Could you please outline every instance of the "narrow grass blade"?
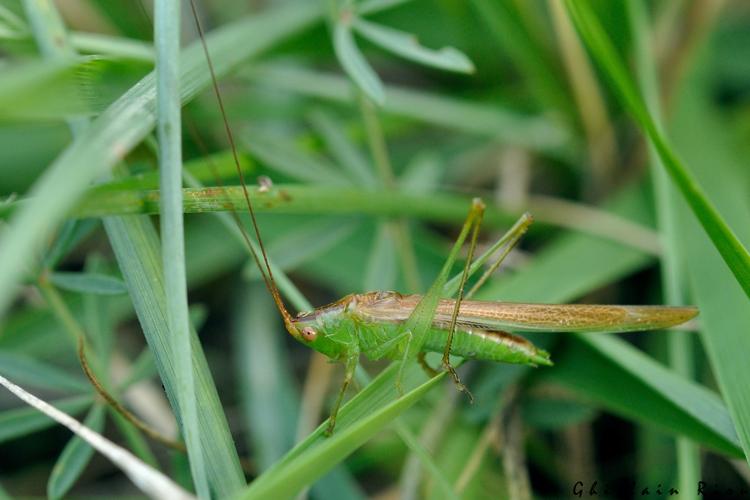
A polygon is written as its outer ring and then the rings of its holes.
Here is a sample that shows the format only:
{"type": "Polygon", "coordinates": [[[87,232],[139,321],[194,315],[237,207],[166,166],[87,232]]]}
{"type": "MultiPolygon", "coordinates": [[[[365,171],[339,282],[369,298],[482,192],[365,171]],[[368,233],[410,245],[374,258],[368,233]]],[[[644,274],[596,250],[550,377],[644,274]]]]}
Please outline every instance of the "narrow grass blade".
{"type": "Polygon", "coordinates": [[[333,43],[337,58],[345,71],[348,75],[365,94],[377,104],[382,105],[385,101],[385,95],[382,82],[360,51],[354,40],[350,24],[338,19],[333,28],[333,43]]]}
{"type": "MultiPolygon", "coordinates": [[[[6,410],[0,414],[0,443],[24,436],[40,430],[45,429],[54,425],[55,421],[43,414],[31,408],[19,408],[21,409],[6,410]]],[[[55,407],[74,415],[78,413],[82,412],[92,404],[94,397],[90,395],[83,395],[59,400],[54,402],[55,407]]]]}
{"type": "Polygon", "coordinates": [[[500,49],[509,55],[512,62],[527,81],[532,91],[542,105],[554,109],[568,111],[570,107],[570,100],[565,91],[565,84],[560,77],[562,73],[551,55],[545,52],[545,47],[525,30],[522,19],[515,10],[515,2],[499,2],[488,0],[471,0],[471,5],[477,12],[479,18],[489,29],[492,36],[496,39],[500,49]]]}
{"type": "Polygon", "coordinates": [[[425,376],[420,367],[413,363],[406,367],[403,372],[403,381],[406,387],[414,387],[401,397],[397,397],[395,383],[399,370],[399,363],[393,363],[350,401],[342,407],[338,415],[336,432],[332,436],[327,438],[323,435],[326,423],[322,425],[304,441],[298,445],[264,474],[254,481],[239,497],[247,499],[262,498],[286,498],[292,496],[305,486],[309,485],[374,435],[442,380],[444,373],[425,381],[425,376]]]}
{"type": "Polygon", "coordinates": [[[24,384],[39,388],[78,393],[85,393],[91,389],[90,384],[82,376],[72,375],[54,366],[44,363],[20,353],[4,351],[0,351],[0,374],[24,384]]]}
{"type": "Polygon", "coordinates": [[[49,281],[56,286],[62,289],[74,292],[95,294],[98,295],[115,295],[127,293],[127,289],[124,282],[120,279],[112,276],[98,273],[55,272],[49,274],[49,281]]]}
{"type": "Polygon", "coordinates": [[[71,42],[76,49],[83,53],[90,53],[125,59],[150,63],[154,61],[154,51],[151,45],[143,41],[103,34],[99,33],[81,32],[74,32],[70,34],[71,42]]]}
{"type": "Polygon", "coordinates": [[[602,66],[624,104],[648,137],[661,159],[662,163],[681,192],[696,217],[712,241],[745,293],[750,297],[750,253],[727,223],[692,173],[677,155],[656,124],[607,35],[597,20],[589,4],[585,2],[566,0],[566,5],[579,31],[598,63],[602,66]]]}
{"type": "Polygon", "coordinates": [[[257,283],[250,286],[245,294],[240,292],[235,309],[237,318],[233,328],[235,357],[234,362],[239,383],[245,426],[259,472],[267,470],[293,446],[298,408],[298,394],[291,376],[293,370],[286,359],[279,330],[280,326],[273,303],[264,286],[257,283]]]}
{"type": "Polygon", "coordinates": [[[148,495],[159,498],[180,499],[190,499],[195,498],[180,487],[169,478],[141,461],[125,449],[115,444],[98,433],[83,425],[68,415],[20,388],[3,377],[0,377],[0,383],[7,389],[23,401],[66,427],[79,436],[111,461],[127,475],[136,486],[148,495]]]}
{"type": "Polygon", "coordinates": [[[199,498],[210,499],[209,480],[199,423],[187,298],[187,284],[185,264],[184,227],[182,208],[182,150],[181,105],[179,92],[180,82],[180,0],[161,0],[154,4],[154,35],[156,54],[156,97],[157,111],[156,120],[160,182],[160,221],[165,300],[167,322],[171,344],[171,358],[175,368],[176,395],[179,405],[181,428],[187,448],[192,480],[199,498]]]}
{"type": "Polygon", "coordinates": [[[439,69],[463,73],[474,73],[474,65],[464,53],[452,47],[445,47],[438,50],[430,49],[420,45],[415,35],[365,20],[357,17],[352,25],[355,31],[375,44],[380,46],[384,49],[404,58],[421,64],[439,69]]]}
{"type": "MultiPolygon", "coordinates": [[[[106,230],[125,279],[146,339],[153,353],[161,380],[165,387],[166,393],[177,416],[181,415],[176,389],[178,375],[173,360],[172,345],[168,326],[158,238],[150,219],[141,217],[109,218],[104,220],[106,230]]],[[[242,487],[245,483],[228,425],[200,344],[193,330],[191,336],[196,398],[201,402],[201,410],[198,414],[206,470],[212,489],[220,496],[228,496],[242,487]]]]}
{"type": "MultiPolygon", "coordinates": [[[[83,472],[93,455],[94,449],[79,436],[74,436],[67,444],[58,458],[53,468],[47,484],[47,494],[49,498],[56,499],[63,498],[72,487],[83,472]]],[[[93,406],[83,423],[87,427],[100,434],[104,427],[105,408],[101,403],[93,406]]]]}
{"type": "Polygon", "coordinates": [[[393,289],[396,282],[397,270],[397,265],[396,250],[392,233],[391,226],[386,222],[382,222],[377,225],[377,229],[371,247],[363,278],[363,290],[388,290],[393,289]]]}

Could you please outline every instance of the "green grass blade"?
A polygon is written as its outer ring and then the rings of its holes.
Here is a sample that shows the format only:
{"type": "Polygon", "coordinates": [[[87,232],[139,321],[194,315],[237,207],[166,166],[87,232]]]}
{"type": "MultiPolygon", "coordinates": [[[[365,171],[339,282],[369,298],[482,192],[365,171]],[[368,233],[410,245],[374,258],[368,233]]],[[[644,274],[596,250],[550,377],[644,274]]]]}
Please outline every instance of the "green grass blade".
{"type": "Polygon", "coordinates": [[[72,375],[56,367],[47,364],[17,352],[0,351],[0,373],[10,379],[15,380],[22,385],[60,391],[84,393],[90,390],[90,385],[82,376],[72,375]]]}
{"type": "MultiPolygon", "coordinates": [[[[177,416],[181,415],[176,389],[178,375],[173,361],[172,344],[168,325],[158,237],[149,219],[141,217],[125,217],[121,218],[105,218],[104,224],[127,285],[146,339],[153,353],[160,376],[171,404],[177,416]]],[[[194,330],[191,335],[196,397],[201,403],[201,410],[198,414],[206,471],[212,488],[218,496],[225,497],[240,489],[245,483],[233,442],[204,354],[194,330]]]]}
{"type": "Polygon", "coordinates": [[[233,327],[234,337],[235,367],[238,379],[244,419],[249,443],[254,451],[253,455],[259,472],[267,470],[293,446],[299,408],[297,391],[291,378],[292,368],[284,357],[282,341],[279,331],[280,327],[274,305],[264,286],[256,283],[247,288],[247,292],[238,294],[235,310],[237,318],[233,327]]]}
{"type": "Polygon", "coordinates": [[[566,4],[579,32],[597,61],[602,66],[626,107],[648,137],[672,179],[683,195],[690,207],[740,285],[750,298],[750,253],[724,219],[712,200],[707,196],[695,177],[679,158],[657,126],[605,32],[596,19],[588,2],[566,0],[566,4]]]}
{"type": "MultiPolygon", "coordinates": [[[[16,291],[16,286],[29,259],[59,223],[93,179],[110,168],[154,127],[155,97],[155,81],[153,72],[138,83],[93,121],[56,160],[36,183],[32,190],[35,200],[14,217],[0,244],[0,317],[2,317],[16,291]]],[[[216,55],[214,61],[217,74],[223,75],[244,60],[259,53],[314,22],[321,14],[319,5],[295,3],[269,9],[264,13],[223,28],[208,36],[209,45],[216,55]]],[[[210,84],[201,47],[197,43],[184,50],[182,56],[181,99],[184,103],[210,84]]]]}
{"type": "MultiPolygon", "coordinates": [[[[73,436],[58,458],[53,468],[47,484],[47,494],[49,498],[56,499],[64,497],[72,487],[83,472],[94,453],[93,448],[78,436],[73,436]]],[[[93,406],[83,423],[88,427],[96,432],[101,433],[104,426],[105,408],[101,403],[93,406]]]]}
{"type": "Polygon", "coordinates": [[[358,48],[354,39],[350,23],[338,19],[333,26],[333,43],[336,55],[343,69],[356,85],[371,99],[381,106],[385,101],[385,95],[382,82],[358,48]]]}
{"type": "Polygon", "coordinates": [[[115,277],[99,273],[94,273],[88,272],[84,273],[70,272],[54,272],[49,275],[49,281],[56,286],[65,290],[82,293],[87,293],[99,295],[116,295],[126,293],[127,289],[124,282],[120,279],[115,277]]]}
{"type": "Polygon", "coordinates": [[[689,437],[697,442],[734,457],[743,457],[738,438],[726,408],[717,394],[684,378],[673,371],[658,363],[618,338],[579,334],[585,344],[565,349],[556,359],[555,369],[543,375],[545,379],[565,384],[583,397],[599,403],[619,415],[689,437]]]}
{"type": "Polygon", "coordinates": [[[324,437],[325,423],[249,486],[240,497],[245,499],[262,498],[286,498],[292,496],[301,489],[314,481],[378,432],[443,379],[444,373],[425,382],[425,377],[420,367],[413,363],[405,368],[402,379],[406,388],[414,387],[401,397],[397,397],[395,383],[399,370],[399,363],[393,363],[350,401],[342,407],[338,415],[336,432],[329,438],[324,437]]]}
{"type": "Polygon", "coordinates": [[[438,50],[430,49],[420,45],[415,35],[365,20],[361,18],[355,18],[353,25],[355,31],[375,44],[396,55],[421,64],[443,70],[464,73],[472,73],[475,69],[473,64],[465,54],[452,47],[445,47],[438,50]]]}
{"type": "MultiPolygon", "coordinates": [[[[679,217],[680,241],[686,255],[686,266],[693,296],[701,312],[702,338],[711,366],[730,411],[746,456],[750,458],[750,393],[745,382],[750,376],[750,367],[746,361],[746,353],[750,351],[750,302],[730,272],[723,264],[719,254],[683,205],[679,217]]],[[[696,174],[709,193],[718,201],[720,209],[739,230],[743,241],[750,242],[750,199],[747,195],[746,144],[733,142],[725,117],[712,107],[703,86],[703,80],[696,78],[688,88],[678,106],[672,129],[677,143],[692,159],[696,174]]]]}
{"type": "Polygon", "coordinates": [[[125,441],[128,445],[129,450],[146,463],[157,469],[159,468],[159,464],[151,450],[146,440],[137,428],[120,414],[110,407],[108,412],[125,441]]]}
{"type": "MultiPolygon", "coordinates": [[[[13,439],[18,438],[52,426],[57,424],[54,420],[32,408],[23,408],[8,410],[0,413],[0,444],[13,439]]],[[[71,415],[75,415],[82,412],[92,404],[94,397],[90,395],[82,395],[55,401],[51,403],[54,407],[71,415]]]]}
{"type": "Polygon", "coordinates": [[[198,406],[195,383],[187,298],[187,283],[185,265],[184,227],[182,208],[182,135],[179,88],[180,84],[180,0],[163,0],[156,3],[154,9],[154,35],[156,54],[156,101],[157,107],[156,122],[160,179],[160,222],[166,315],[171,345],[171,358],[175,367],[176,397],[179,404],[181,428],[185,440],[193,483],[199,498],[210,499],[208,470],[204,463],[208,453],[204,453],[198,416],[198,406]]]}

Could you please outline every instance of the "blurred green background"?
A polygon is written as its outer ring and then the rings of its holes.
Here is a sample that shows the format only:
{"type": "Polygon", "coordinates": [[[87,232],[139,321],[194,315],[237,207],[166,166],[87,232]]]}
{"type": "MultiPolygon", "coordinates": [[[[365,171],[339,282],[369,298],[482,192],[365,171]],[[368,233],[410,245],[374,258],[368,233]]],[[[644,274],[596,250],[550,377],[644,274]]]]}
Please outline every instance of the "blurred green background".
{"type": "MultiPolygon", "coordinates": [[[[540,334],[531,339],[551,352],[555,367],[536,368],[466,362],[460,372],[477,400],[473,406],[445,380],[362,446],[342,436],[356,451],[318,458],[317,469],[298,476],[312,498],[567,498],[596,484],[601,497],[624,498],[674,488],[687,498],[704,480],[708,499],[749,488],[750,398],[747,387],[750,310],[741,252],[723,234],[706,236],[720,219],[746,247],[750,242],[750,57],[750,5],[737,0],[571,2],[519,0],[310,2],[203,0],[196,2],[203,28],[215,38],[210,51],[248,185],[265,175],[272,180],[271,194],[257,205],[260,228],[270,256],[313,306],[372,289],[424,292],[438,273],[473,197],[482,196],[489,208],[480,238],[482,249],[493,242],[526,210],[537,223],[478,295],[486,300],[697,305],[702,314],[683,330],[613,336],[540,334]],[[666,147],[718,211],[714,220],[668,175],[645,123],[651,120],[664,135],[666,147]],[[643,98],[644,121],[623,87],[643,98]],[[593,20],[604,39],[576,31],[593,20]]],[[[158,185],[153,100],[152,4],[146,0],[63,0],[50,12],[42,2],[6,0],[0,4],[0,246],[8,264],[14,243],[28,236],[31,252],[19,252],[17,283],[2,283],[9,304],[0,318],[0,373],[90,425],[190,488],[186,456],[152,443],[97,398],[77,363],[75,332],[65,314],[86,333],[92,365],[105,385],[129,408],[163,433],[175,435],[169,357],[160,342],[168,337],[149,305],[163,299],[157,265],[145,259],[157,249],[158,216],[117,215],[154,212],[145,200],[158,185]],[[25,209],[36,210],[38,224],[18,225],[25,209]]],[[[236,492],[268,470],[266,496],[298,470],[280,458],[326,417],[343,371],[289,338],[218,192],[185,216],[190,317],[209,367],[200,371],[199,410],[206,413],[211,489],[218,498],[236,492]]],[[[112,464],[0,390],[0,497],[133,495],[139,492],[112,464]]],[[[189,5],[183,1],[183,74],[185,187],[239,183],[189,5]]],[[[384,403],[356,401],[353,408],[376,414],[397,397],[390,384],[384,403]]],[[[307,307],[293,287],[281,287],[294,311],[307,307]]],[[[388,364],[364,362],[373,377],[388,364]]],[[[231,196],[247,227],[241,199],[231,196]]]]}

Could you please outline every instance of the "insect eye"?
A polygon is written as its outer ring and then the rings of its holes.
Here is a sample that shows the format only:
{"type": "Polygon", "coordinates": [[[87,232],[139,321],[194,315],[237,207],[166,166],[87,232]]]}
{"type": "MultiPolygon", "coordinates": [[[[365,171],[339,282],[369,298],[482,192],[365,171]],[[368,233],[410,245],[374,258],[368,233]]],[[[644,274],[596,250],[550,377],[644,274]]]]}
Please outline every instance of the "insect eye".
{"type": "Polygon", "coordinates": [[[304,340],[311,342],[312,341],[317,337],[317,333],[313,328],[308,326],[309,327],[304,327],[301,331],[302,336],[304,340]]]}

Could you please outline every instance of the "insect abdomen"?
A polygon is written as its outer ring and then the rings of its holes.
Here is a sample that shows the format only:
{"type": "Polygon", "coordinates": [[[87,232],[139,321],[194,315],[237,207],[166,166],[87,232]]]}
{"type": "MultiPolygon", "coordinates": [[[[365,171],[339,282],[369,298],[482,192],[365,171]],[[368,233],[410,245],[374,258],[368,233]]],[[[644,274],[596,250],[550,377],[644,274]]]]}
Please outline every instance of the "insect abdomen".
{"type": "MultiPolygon", "coordinates": [[[[455,330],[450,354],[466,358],[518,364],[551,365],[548,353],[538,348],[524,338],[504,332],[490,331],[477,329],[455,330]]],[[[447,330],[439,329],[431,329],[422,348],[426,351],[443,353],[447,340],[448,334],[447,330]]]]}

